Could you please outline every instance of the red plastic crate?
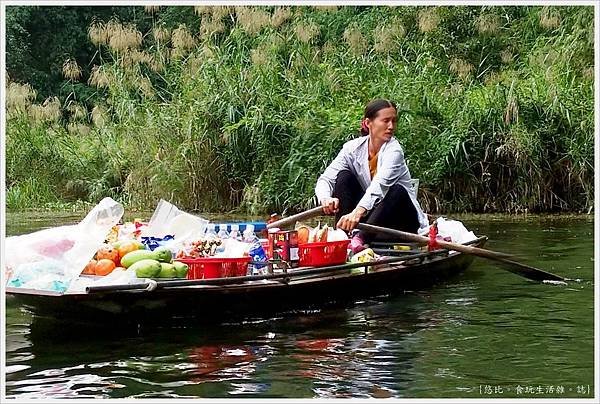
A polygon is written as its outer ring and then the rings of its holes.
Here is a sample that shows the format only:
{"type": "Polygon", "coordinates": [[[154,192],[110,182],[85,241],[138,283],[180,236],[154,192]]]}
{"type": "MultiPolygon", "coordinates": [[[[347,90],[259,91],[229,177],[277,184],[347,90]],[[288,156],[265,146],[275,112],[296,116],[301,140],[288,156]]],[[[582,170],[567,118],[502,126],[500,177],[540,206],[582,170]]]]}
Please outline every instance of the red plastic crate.
{"type": "Polygon", "coordinates": [[[211,257],[207,258],[180,258],[176,260],[188,265],[189,269],[187,273],[187,279],[202,279],[228,277],[243,276],[247,275],[247,268],[250,261],[250,257],[234,258],[228,258],[211,257]]]}
{"type": "Polygon", "coordinates": [[[318,267],[322,266],[342,264],[346,262],[347,254],[347,250],[350,240],[343,240],[339,241],[299,244],[299,262],[300,266],[313,266],[318,267]]]}

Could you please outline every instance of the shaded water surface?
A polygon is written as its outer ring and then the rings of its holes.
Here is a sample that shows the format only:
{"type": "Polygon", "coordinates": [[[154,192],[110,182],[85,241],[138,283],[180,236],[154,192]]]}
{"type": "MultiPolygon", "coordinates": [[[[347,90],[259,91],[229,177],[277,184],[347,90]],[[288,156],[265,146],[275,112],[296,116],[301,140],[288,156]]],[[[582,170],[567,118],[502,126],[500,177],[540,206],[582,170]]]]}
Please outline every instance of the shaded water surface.
{"type": "MultiPolygon", "coordinates": [[[[347,306],[300,313],[291,313],[257,321],[205,325],[195,324],[124,330],[108,326],[86,327],[66,322],[61,324],[38,318],[6,301],[6,394],[12,398],[116,398],[127,397],[150,398],[216,397],[243,398],[273,397],[306,398],[466,397],[471,398],[590,398],[594,397],[593,280],[593,221],[587,217],[509,217],[471,216],[462,219],[469,229],[489,236],[488,249],[514,253],[527,263],[576,280],[565,285],[536,284],[479,259],[463,274],[431,287],[394,296],[379,296],[347,306]]],[[[8,213],[7,235],[18,234],[61,223],[75,223],[79,217],[47,215],[28,222],[8,213]]]]}

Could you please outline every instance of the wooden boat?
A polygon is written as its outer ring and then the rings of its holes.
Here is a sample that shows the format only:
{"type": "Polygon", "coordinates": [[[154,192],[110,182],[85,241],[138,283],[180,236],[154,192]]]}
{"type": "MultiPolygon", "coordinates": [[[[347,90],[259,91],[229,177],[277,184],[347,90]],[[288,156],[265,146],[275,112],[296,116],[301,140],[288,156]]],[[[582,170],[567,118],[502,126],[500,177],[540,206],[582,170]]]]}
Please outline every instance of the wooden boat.
{"type": "MultiPolygon", "coordinates": [[[[59,294],[55,292],[6,287],[7,303],[21,305],[37,316],[66,320],[79,320],[95,322],[110,322],[151,323],[190,318],[200,321],[219,322],[250,318],[258,318],[292,310],[310,310],[331,304],[352,302],[366,297],[399,292],[428,286],[462,272],[472,263],[474,256],[458,252],[445,250],[428,251],[415,250],[370,263],[347,264],[318,268],[297,268],[278,273],[256,276],[195,280],[165,280],[150,284],[92,287],[84,292],[59,294]]],[[[465,244],[482,247],[488,239],[484,236],[465,244]]]]}

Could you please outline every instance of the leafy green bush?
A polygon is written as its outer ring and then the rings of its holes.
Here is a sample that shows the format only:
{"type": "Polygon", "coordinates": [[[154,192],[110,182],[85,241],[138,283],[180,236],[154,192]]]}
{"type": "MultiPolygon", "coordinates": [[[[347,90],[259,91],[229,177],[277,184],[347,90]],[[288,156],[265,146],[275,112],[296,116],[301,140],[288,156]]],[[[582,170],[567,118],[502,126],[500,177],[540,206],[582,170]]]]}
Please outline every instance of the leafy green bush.
{"type": "Polygon", "coordinates": [[[413,176],[421,179],[420,198],[427,211],[525,211],[586,210],[593,204],[593,54],[593,7],[371,7],[163,7],[151,11],[152,28],[146,33],[118,21],[96,21],[90,28],[90,39],[102,57],[91,71],[88,86],[69,75],[70,94],[63,102],[58,119],[38,118],[43,107],[26,94],[9,101],[7,133],[7,181],[13,207],[37,202],[29,193],[32,178],[45,185],[44,198],[97,200],[108,194],[132,206],[152,208],[161,197],[188,209],[210,211],[238,209],[254,212],[307,209],[314,202],[313,191],[317,177],[338,152],[343,143],[357,135],[363,107],[371,98],[388,97],[400,105],[397,137],[402,144],[413,176]],[[96,91],[82,100],[82,87],[96,91]]]}

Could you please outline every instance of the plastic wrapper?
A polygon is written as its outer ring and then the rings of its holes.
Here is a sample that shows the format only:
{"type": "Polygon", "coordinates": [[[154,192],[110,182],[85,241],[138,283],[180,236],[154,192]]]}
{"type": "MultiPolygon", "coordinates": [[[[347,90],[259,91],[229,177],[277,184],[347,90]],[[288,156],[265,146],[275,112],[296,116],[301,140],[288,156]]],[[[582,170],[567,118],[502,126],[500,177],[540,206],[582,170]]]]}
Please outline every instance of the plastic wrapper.
{"type": "Polygon", "coordinates": [[[156,237],[161,238],[167,235],[173,235],[175,239],[187,239],[191,237],[200,237],[204,235],[209,220],[190,214],[179,209],[174,205],[166,201],[161,199],[158,204],[147,226],[142,233],[142,237],[156,237]]]}
{"type": "Polygon", "coordinates": [[[174,239],[174,235],[167,235],[163,237],[142,237],[142,242],[146,247],[146,249],[148,249],[152,251],[158,247],[163,246],[169,246],[174,239]]]}
{"type": "Polygon", "coordinates": [[[468,230],[463,224],[462,222],[455,220],[449,220],[442,217],[437,219],[438,231],[438,236],[445,237],[449,237],[453,243],[457,243],[461,244],[476,239],[477,237],[473,232],[468,230]]]}
{"type": "Polygon", "coordinates": [[[340,229],[330,229],[327,233],[327,242],[340,241],[349,239],[345,231],[340,229]]]}
{"type": "MultiPolygon", "coordinates": [[[[375,261],[378,259],[378,255],[374,253],[374,252],[370,247],[358,253],[353,255],[350,261],[352,263],[362,263],[375,261]]],[[[353,268],[349,271],[354,274],[360,273],[364,273],[366,271],[370,271],[372,267],[356,267],[358,268],[353,268]]]]}
{"type": "Polygon", "coordinates": [[[242,242],[231,238],[223,240],[223,241],[221,250],[217,250],[215,257],[228,258],[239,258],[248,255],[249,250],[251,246],[249,243],[242,242]]]}
{"type": "Polygon", "coordinates": [[[67,291],[72,281],[77,278],[97,250],[103,243],[108,233],[120,220],[124,212],[123,206],[110,198],[104,198],[99,204],[95,206],[79,224],[63,226],[41,230],[33,233],[18,236],[8,237],[5,244],[7,253],[5,257],[7,286],[62,292],[67,291]]]}
{"type": "Polygon", "coordinates": [[[169,248],[174,254],[181,250],[183,250],[190,241],[202,238],[206,232],[209,220],[190,214],[179,209],[174,205],[166,201],[161,199],[158,204],[147,226],[144,227],[141,234],[142,242],[146,238],[150,244],[146,244],[150,249],[154,249],[160,245],[169,248]]]}
{"type": "Polygon", "coordinates": [[[138,284],[146,283],[146,279],[140,278],[137,277],[135,271],[130,269],[125,270],[123,269],[117,268],[107,275],[100,277],[89,277],[83,276],[76,279],[70,285],[69,291],[74,292],[81,292],[85,291],[86,287],[93,286],[117,285],[138,284]]]}

